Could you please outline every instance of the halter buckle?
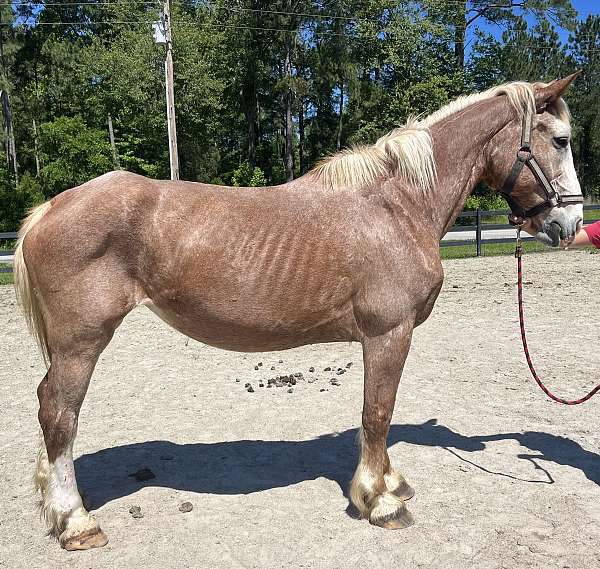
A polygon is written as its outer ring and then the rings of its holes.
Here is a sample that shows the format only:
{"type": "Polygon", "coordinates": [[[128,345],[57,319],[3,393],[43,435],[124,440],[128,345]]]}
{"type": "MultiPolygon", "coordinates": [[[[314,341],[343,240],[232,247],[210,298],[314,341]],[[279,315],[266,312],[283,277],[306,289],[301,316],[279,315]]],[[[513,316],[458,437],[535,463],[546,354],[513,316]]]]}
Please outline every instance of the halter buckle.
{"type": "Polygon", "coordinates": [[[517,238],[519,238],[519,235],[522,227],[525,221],[524,218],[511,212],[508,216],[508,218],[509,224],[513,226],[517,229],[517,234],[518,232],[517,238]]]}

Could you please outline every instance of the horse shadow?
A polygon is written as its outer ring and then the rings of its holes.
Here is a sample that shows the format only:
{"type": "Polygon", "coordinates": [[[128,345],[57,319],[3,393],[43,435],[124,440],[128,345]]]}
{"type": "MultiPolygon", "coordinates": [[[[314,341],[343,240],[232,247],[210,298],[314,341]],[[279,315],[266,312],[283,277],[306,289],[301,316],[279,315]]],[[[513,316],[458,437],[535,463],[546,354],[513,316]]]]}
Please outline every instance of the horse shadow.
{"type": "MultiPolygon", "coordinates": [[[[106,448],[95,453],[82,455],[75,462],[77,478],[93,508],[98,508],[111,501],[134,493],[144,486],[163,487],[200,493],[235,495],[252,493],[290,485],[322,477],[337,482],[345,494],[355,468],[358,455],[356,443],[357,429],[350,429],[343,432],[327,434],[314,439],[297,441],[243,440],[209,443],[177,444],[169,441],[157,440],[106,448]],[[149,468],[156,477],[144,482],[138,481],[132,474],[144,468],[149,468]]],[[[502,433],[478,436],[465,436],[437,423],[435,418],[421,424],[403,424],[391,426],[388,438],[389,446],[402,442],[410,444],[444,448],[458,458],[492,475],[506,476],[527,483],[553,483],[554,479],[537,461],[566,465],[581,470],[588,479],[600,486],[600,455],[587,450],[568,438],[535,431],[502,433]],[[532,460],[537,468],[546,473],[548,480],[526,480],[499,472],[492,472],[459,455],[454,451],[471,452],[484,450],[488,442],[513,439],[536,454],[519,454],[518,458],[532,460]]]]}

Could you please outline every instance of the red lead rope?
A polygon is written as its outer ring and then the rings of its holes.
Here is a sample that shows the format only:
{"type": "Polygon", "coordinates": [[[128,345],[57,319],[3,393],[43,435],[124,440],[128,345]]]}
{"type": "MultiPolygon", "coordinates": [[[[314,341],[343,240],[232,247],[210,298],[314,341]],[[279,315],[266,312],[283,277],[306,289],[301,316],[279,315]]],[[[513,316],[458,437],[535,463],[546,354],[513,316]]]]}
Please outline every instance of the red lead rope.
{"type": "Polygon", "coordinates": [[[527,343],[524,322],[523,299],[522,270],[522,255],[523,251],[521,241],[519,235],[517,235],[517,242],[515,252],[515,257],[517,258],[518,278],[518,295],[519,315],[521,335],[522,341],[527,363],[534,379],[538,385],[548,397],[559,403],[567,405],[577,405],[585,402],[595,395],[600,389],[600,384],[591,390],[588,394],[581,398],[576,400],[566,400],[558,397],[551,393],[547,387],[542,382],[538,376],[531,360],[527,343]]]}

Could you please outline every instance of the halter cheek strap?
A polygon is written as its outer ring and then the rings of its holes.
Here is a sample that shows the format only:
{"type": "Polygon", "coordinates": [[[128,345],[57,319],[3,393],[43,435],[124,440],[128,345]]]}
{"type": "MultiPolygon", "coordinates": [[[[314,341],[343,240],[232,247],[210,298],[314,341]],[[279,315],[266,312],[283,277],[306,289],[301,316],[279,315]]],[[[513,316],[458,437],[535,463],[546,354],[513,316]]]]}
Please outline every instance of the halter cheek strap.
{"type": "Polygon", "coordinates": [[[531,139],[533,114],[527,110],[523,116],[521,139],[521,145],[518,151],[516,160],[502,187],[501,193],[510,207],[512,214],[509,219],[512,223],[532,217],[550,208],[583,203],[583,194],[562,196],[555,191],[533,154],[531,147],[531,139]],[[521,207],[511,195],[524,166],[529,168],[545,195],[545,200],[539,204],[527,210],[521,207]]]}

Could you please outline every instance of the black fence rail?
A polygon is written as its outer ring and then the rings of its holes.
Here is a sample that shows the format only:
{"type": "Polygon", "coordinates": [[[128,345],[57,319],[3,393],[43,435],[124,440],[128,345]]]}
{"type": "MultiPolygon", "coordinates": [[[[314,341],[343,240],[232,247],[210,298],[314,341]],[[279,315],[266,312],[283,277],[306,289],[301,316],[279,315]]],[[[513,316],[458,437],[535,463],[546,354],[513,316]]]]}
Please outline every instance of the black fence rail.
{"type": "MultiPolygon", "coordinates": [[[[514,241],[514,236],[503,238],[485,238],[484,231],[488,231],[514,229],[508,222],[503,224],[493,223],[483,223],[486,218],[496,218],[500,216],[508,217],[509,210],[475,210],[471,211],[464,211],[458,215],[458,219],[467,219],[474,218],[476,223],[469,225],[454,225],[448,233],[470,232],[475,232],[475,237],[471,239],[449,239],[443,240],[440,244],[441,247],[450,247],[475,245],[476,249],[476,256],[481,256],[483,245],[488,244],[509,243],[514,241]]],[[[17,232],[0,232],[0,245],[5,241],[12,241],[17,239],[17,232]]],[[[600,204],[593,205],[584,205],[584,211],[600,211],[600,204]]],[[[14,250],[0,249],[0,258],[6,256],[13,256],[14,250]]],[[[0,273],[9,273],[13,271],[10,262],[8,267],[0,267],[0,273]]],[[[600,219],[586,219],[585,224],[592,223],[600,219]]],[[[523,240],[532,240],[534,237],[527,236],[523,236],[523,240]]]]}

